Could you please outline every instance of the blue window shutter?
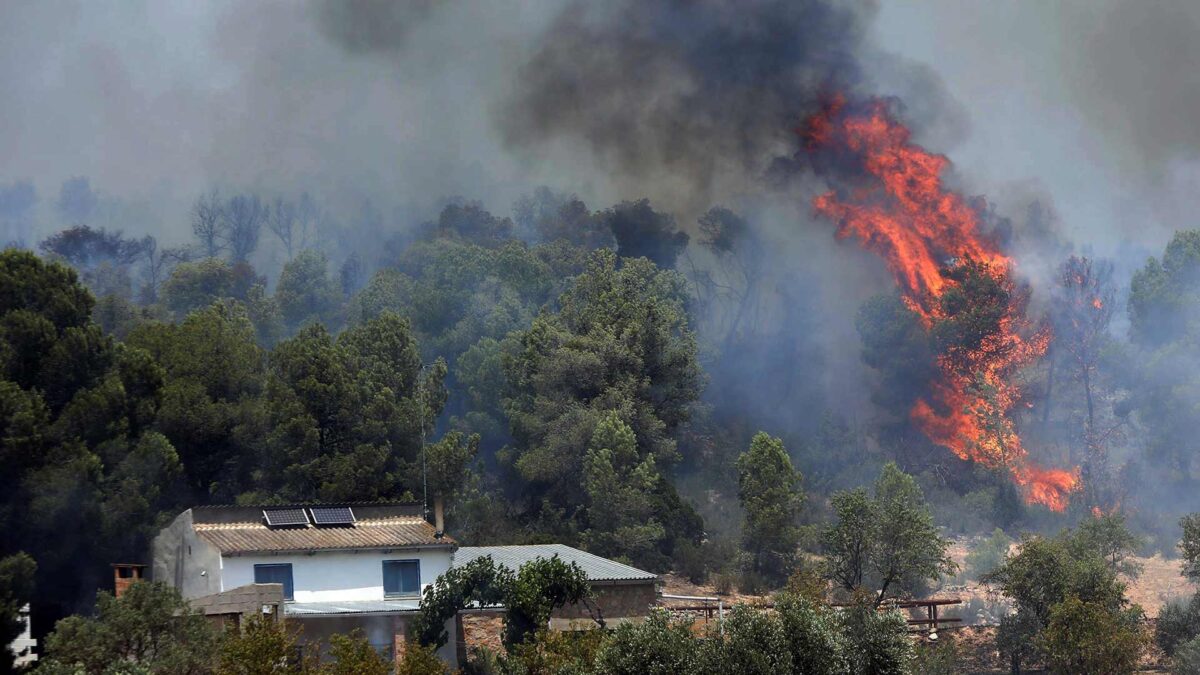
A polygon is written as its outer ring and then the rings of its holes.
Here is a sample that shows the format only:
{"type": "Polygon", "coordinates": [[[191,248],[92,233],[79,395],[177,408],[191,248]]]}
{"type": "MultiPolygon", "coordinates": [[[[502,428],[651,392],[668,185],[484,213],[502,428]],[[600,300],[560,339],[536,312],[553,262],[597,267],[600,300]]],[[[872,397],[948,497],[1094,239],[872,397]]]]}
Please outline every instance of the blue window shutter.
{"type": "Polygon", "coordinates": [[[294,600],[293,585],[292,564],[254,564],[254,577],[255,583],[279,583],[283,585],[283,595],[285,600],[294,600]]]}

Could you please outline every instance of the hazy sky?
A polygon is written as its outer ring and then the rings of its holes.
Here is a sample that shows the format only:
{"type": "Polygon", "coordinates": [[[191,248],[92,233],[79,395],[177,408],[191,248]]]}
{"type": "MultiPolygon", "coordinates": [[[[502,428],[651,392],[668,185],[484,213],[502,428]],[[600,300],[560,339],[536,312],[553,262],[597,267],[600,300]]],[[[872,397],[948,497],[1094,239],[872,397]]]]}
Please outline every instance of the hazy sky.
{"type": "MultiPolygon", "coordinates": [[[[505,3],[425,0],[407,3],[368,33],[319,4],[295,2],[89,1],[0,2],[0,182],[30,178],[44,200],[53,199],[63,178],[86,174],[99,191],[154,205],[163,219],[175,221],[195,194],[209,186],[245,186],[270,190],[304,186],[387,197],[400,204],[454,193],[483,197],[503,212],[514,195],[539,182],[579,191],[602,205],[646,183],[626,180],[568,141],[556,141],[529,153],[499,139],[504,97],[515,89],[540,35],[569,0],[505,3]]],[[[1172,229],[1197,225],[1200,88],[1200,3],[1126,0],[1067,3],[957,0],[882,1],[871,23],[863,66],[886,93],[896,53],[929,67],[929,77],[941,79],[957,124],[931,125],[920,139],[950,155],[966,185],[1004,205],[1010,194],[1043,193],[1052,199],[1072,240],[1104,250],[1159,249],[1172,229]]],[[[674,188],[666,175],[656,183],[664,192],[674,188]]],[[[910,95],[913,110],[927,103],[910,95]]]]}

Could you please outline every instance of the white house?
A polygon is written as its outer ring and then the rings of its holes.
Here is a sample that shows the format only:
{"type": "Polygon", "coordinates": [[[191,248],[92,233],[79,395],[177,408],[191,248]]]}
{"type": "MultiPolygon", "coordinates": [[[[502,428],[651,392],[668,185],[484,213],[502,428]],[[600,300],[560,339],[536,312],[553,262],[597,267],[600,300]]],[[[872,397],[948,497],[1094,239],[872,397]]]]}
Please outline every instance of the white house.
{"type": "Polygon", "coordinates": [[[8,647],[15,657],[14,663],[18,667],[30,665],[37,661],[37,656],[34,652],[37,642],[32,637],[30,619],[30,605],[26,604],[19,610],[19,619],[23,627],[19,636],[8,647]]]}
{"type": "MultiPolygon", "coordinates": [[[[204,506],[184,511],[154,539],[152,578],[175,586],[187,598],[210,613],[224,613],[232,606],[240,615],[248,601],[254,607],[280,606],[284,620],[301,624],[303,641],[324,643],[329,635],[361,629],[376,648],[390,651],[403,644],[408,624],[419,607],[421,590],[450,568],[456,543],[424,519],[420,504],[336,504],[320,505],[254,506],[204,506]],[[246,594],[258,584],[280,584],[283,602],[265,602],[261,591],[246,594]]],[[[452,640],[438,654],[455,666],[454,626],[447,626],[452,640]]]]}
{"type": "MultiPolygon", "coordinates": [[[[610,622],[644,617],[655,601],[657,576],[562,544],[461,548],[443,532],[439,507],[433,525],[425,520],[421,504],[330,504],[196,507],[182,513],[153,540],[152,579],[174,585],[191,604],[211,617],[235,621],[248,614],[262,612],[301,626],[303,642],[327,644],[329,636],[360,629],[377,650],[399,654],[410,632],[407,627],[419,609],[422,590],[449,569],[485,555],[514,572],[532,559],[556,556],[580,566],[593,586],[595,597],[588,607],[560,607],[550,625],[558,630],[593,626],[594,611],[610,622]]],[[[465,651],[458,643],[463,632],[457,617],[446,622],[450,641],[437,653],[454,668],[465,651]]]]}

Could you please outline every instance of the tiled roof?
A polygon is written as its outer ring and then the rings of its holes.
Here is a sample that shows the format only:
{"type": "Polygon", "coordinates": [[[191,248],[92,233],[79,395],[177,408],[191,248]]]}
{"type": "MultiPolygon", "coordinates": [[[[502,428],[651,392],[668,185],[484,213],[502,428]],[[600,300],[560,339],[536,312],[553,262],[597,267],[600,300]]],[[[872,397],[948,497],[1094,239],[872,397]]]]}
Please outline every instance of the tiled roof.
{"type": "Polygon", "coordinates": [[[222,554],[237,554],[294,551],[373,549],[415,547],[452,547],[456,543],[448,536],[436,537],[434,528],[408,505],[355,507],[359,520],[351,527],[268,527],[262,518],[261,507],[207,507],[194,510],[193,526],[198,536],[215,546],[222,554]]]}
{"type": "Polygon", "coordinates": [[[420,606],[419,600],[415,598],[403,600],[352,601],[340,602],[292,602],[284,604],[284,614],[288,616],[322,616],[348,614],[379,614],[399,612],[413,612],[419,610],[420,606]]]}
{"type": "Polygon", "coordinates": [[[538,558],[549,558],[556,555],[565,562],[576,562],[591,581],[652,581],[658,578],[655,574],[561,544],[544,544],[539,545],[486,546],[482,547],[461,547],[454,553],[453,566],[462,566],[475,559],[490,555],[496,563],[515,572],[525,563],[538,558]]]}

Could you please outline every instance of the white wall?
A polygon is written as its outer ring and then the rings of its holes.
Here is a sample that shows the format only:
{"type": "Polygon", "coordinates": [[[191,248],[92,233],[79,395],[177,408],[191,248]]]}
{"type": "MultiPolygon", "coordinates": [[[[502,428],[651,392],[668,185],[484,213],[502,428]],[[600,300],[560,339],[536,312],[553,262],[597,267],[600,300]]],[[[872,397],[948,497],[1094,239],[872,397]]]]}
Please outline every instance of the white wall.
{"type": "Polygon", "coordinates": [[[255,582],[253,568],[255,564],[292,564],[294,600],[298,602],[384,600],[382,561],[388,560],[420,560],[420,579],[422,590],[450,568],[451,552],[449,548],[416,550],[394,550],[388,554],[378,551],[350,552],[329,552],[244,556],[227,556],[222,558],[222,592],[255,582]]]}

